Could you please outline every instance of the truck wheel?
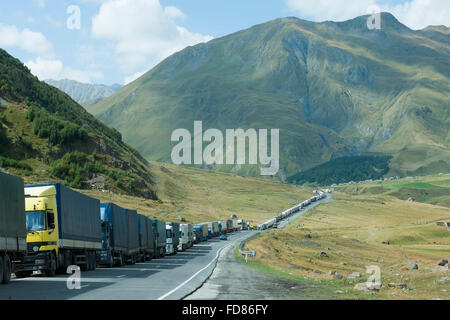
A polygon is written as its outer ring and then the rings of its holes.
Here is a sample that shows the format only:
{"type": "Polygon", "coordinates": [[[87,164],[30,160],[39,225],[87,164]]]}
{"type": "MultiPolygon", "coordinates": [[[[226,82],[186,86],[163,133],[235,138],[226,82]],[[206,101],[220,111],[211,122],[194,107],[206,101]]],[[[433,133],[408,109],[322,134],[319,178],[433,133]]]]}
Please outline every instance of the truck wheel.
{"type": "Polygon", "coordinates": [[[114,265],[114,259],[112,255],[110,255],[110,257],[109,261],[107,265],[108,268],[112,268],[114,265]]]}
{"type": "Polygon", "coordinates": [[[57,266],[56,259],[53,253],[50,253],[50,257],[49,261],[48,268],[46,271],[46,275],[49,277],[54,277],[56,273],[57,266]]]}
{"type": "Polygon", "coordinates": [[[124,261],[123,256],[124,255],[120,254],[118,265],[120,267],[122,267],[124,265],[124,261]]]}
{"type": "Polygon", "coordinates": [[[4,284],[8,284],[10,282],[11,278],[11,263],[10,259],[8,255],[5,255],[3,260],[4,268],[2,283],[4,284]]]}
{"type": "Polygon", "coordinates": [[[92,270],[95,271],[97,266],[96,255],[96,253],[94,252],[92,252],[92,270]]]}
{"type": "MultiPolygon", "coordinates": [[[[4,256],[0,255],[0,279],[3,279],[4,271],[3,257],[4,256]]],[[[1,280],[0,283],[2,282],[1,280]]]]}
{"type": "Polygon", "coordinates": [[[23,278],[30,277],[33,273],[33,271],[19,271],[15,273],[16,278],[23,278]]]}

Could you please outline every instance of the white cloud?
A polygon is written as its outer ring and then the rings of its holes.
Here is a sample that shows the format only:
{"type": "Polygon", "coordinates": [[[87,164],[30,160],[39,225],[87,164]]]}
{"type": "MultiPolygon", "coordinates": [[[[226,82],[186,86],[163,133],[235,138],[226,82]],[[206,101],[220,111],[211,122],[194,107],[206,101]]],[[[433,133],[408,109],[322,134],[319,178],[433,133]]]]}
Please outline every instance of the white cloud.
{"type": "Polygon", "coordinates": [[[190,45],[211,40],[210,36],[194,33],[178,25],[175,20],[185,18],[184,14],[178,9],[172,6],[162,7],[159,0],[111,0],[101,5],[99,13],[93,18],[92,31],[94,37],[114,42],[117,59],[123,71],[127,73],[135,72],[143,67],[150,68],[168,56],[190,45]]]}
{"type": "Polygon", "coordinates": [[[53,79],[62,72],[63,67],[63,63],[59,60],[50,60],[38,57],[35,62],[29,61],[25,64],[31,71],[31,72],[41,80],[48,79],[53,79]]]}
{"type": "Polygon", "coordinates": [[[392,7],[389,11],[395,15],[401,22],[413,29],[421,29],[430,25],[443,25],[450,26],[450,1],[446,0],[414,0],[403,4],[392,7]]]}
{"type": "Polygon", "coordinates": [[[347,20],[358,16],[368,14],[367,9],[373,5],[380,7],[382,11],[390,12],[402,23],[413,29],[420,29],[430,25],[450,25],[450,1],[446,0],[410,0],[394,6],[384,4],[384,1],[376,0],[317,0],[313,1],[303,0],[287,0],[287,4],[288,8],[303,18],[315,21],[323,21],[327,20],[340,21],[347,20]]]}
{"type": "Polygon", "coordinates": [[[102,72],[94,71],[84,71],[78,70],[68,67],[64,67],[62,61],[58,60],[53,60],[39,57],[34,61],[28,61],[25,65],[30,69],[32,73],[36,76],[42,81],[48,79],[58,80],[65,79],[69,79],[74,80],[85,83],[92,83],[96,80],[99,80],[103,78],[102,72]]]}
{"type": "Polygon", "coordinates": [[[42,33],[30,31],[30,30],[26,28],[21,31],[18,30],[16,26],[10,25],[0,24],[0,47],[19,47],[24,50],[28,52],[47,56],[51,55],[53,48],[52,44],[50,43],[42,33]]]}
{"type": "Polygon", "coordinates": [[[35,4],[36,5],[41,8],[45,8],[46,6],[46,1],[44,0],[33,0],[33,1],[35,4]]]}

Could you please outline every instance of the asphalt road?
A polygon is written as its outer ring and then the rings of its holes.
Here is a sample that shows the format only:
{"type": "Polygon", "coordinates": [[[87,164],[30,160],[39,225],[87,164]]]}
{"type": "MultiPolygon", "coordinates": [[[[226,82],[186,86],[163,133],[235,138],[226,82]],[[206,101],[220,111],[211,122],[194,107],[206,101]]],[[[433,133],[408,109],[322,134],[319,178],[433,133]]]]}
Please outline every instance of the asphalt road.
{"type": "Polygon", "coordinates": [[[100,268],[94,271],[82,272],[81,277],[80,289],[69,290],[66,283],[71,275],[59,275],[53,278],[49,278],[39,275],[35,275],[29,278],[21,279],[13,279],[9,285],[0,285],[0,300],[66,300],[71,299],[94,300],[179,300],[199,288],[211,274],[215,267],[220,251],[227,247],[234,248],[240,240],[252,233],[251,231],[241,231],[229,235],[228,241],[222,241],[217,238],[198,244],[184,252],[161,259],[155,259],[149,262],[132,265],[119,268],[100,268]]]}
{"type": "MultiPolygon", "coordinates": [[[[216,267],[211,276],[201,287],[185,298],[185,300],[286,300],[317,299],[330,299],[332,294],[324,288],[315,284],[300,284],[293,281],[276,279],[265,274],[255,269],[246,267],[243,263],[234,257],[234,246],[223,249],[216,267]]],[[[278,229],[284,228],[306,212],[318,205],[331,201],[331,196],[326,196],[328,197],[312,204],[305,209],[280,222],[278,229]]]]}

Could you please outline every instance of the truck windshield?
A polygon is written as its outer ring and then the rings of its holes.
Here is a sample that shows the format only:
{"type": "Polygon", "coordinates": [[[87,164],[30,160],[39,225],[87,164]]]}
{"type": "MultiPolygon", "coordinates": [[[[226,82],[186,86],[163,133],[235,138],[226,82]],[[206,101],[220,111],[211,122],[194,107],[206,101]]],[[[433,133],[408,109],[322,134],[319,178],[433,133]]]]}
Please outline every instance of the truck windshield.
{"type": "Polygon", "coordinates": [[[46,226],[45,211],[30,211],[26,212],[26,221],[27,231],[41,231],[46,229],[46,226]]]}

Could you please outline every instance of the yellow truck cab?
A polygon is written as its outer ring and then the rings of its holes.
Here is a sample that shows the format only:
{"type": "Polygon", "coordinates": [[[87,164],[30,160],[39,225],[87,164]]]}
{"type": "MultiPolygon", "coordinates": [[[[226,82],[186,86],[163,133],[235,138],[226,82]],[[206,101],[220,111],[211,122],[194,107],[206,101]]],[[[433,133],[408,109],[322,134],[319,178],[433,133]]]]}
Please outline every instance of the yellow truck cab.
{"type": "Polygon", "coordinates": [[[96,266],[96,250],[101,248],[101,234],[100,205],[99,201],[72,190],[60,184],[50,184],[48,185],[35,185],[25,186],[25,202],[27,237],[27,255],[25,259],[26,270],[32,271],[37,270],[44,271],[48,276],[52,276],[58,271],[64,273],[69,265],[79,265],[83,271],[94,270],[96,266]]]}

